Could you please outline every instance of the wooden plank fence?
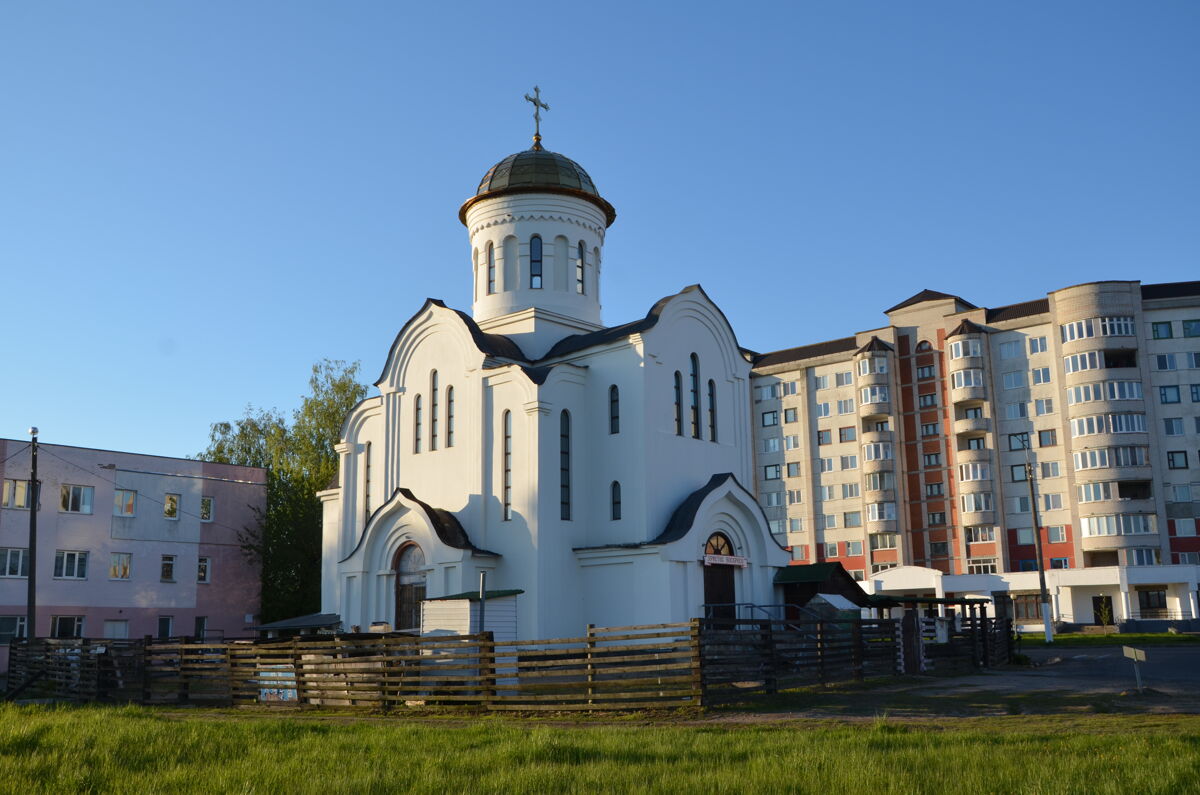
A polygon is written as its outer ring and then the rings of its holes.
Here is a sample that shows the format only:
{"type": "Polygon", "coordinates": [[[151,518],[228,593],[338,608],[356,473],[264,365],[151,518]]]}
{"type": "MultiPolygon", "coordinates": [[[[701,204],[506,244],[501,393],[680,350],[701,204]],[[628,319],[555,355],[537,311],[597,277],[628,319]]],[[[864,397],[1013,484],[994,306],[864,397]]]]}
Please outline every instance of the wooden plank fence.
{"type": "MultiPolygon", "coordinates": [[[[184,639],[119,641],[42,639],[10,646],[9,688],[27,685],[21,697],[170,704],[366,707],[384,711],[424,705],[469,706],[491,710],[590,710],[673,708],[739,701],[797,686],[897,675],[905,670],[905,640],[898,620],[798,621],[698,619],[685,623],[596,628],[590,625],[581,637],[496,642],[490,634],[421,637],[397,634],[318,635],[284,640],[231,640],[212,642],[184,639]]],[[[998,634],[1008,622],[980,619],[955,635],[952,652],[969,655],[973,664],[1007,662],[1008,642],[998,634]]],[[[917,639],[918,654],[934,649],[917,639]]]]}

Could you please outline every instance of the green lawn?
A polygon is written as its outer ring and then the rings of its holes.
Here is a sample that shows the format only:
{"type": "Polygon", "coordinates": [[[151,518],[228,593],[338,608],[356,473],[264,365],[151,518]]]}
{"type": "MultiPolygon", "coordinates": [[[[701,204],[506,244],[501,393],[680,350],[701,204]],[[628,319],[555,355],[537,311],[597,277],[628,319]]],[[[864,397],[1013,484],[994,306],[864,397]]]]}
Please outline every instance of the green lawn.
{"type": "Polygon", "coordinates": [[[857,724],[816,721],[765,724],[663,723],[578,723],[463,716],[457,722],[318,715],[278,716],[254,712],[159,712],[144,708],[57,708],[5,706],[0,709],[0,779],[6,792],[428,792],[514,793],[567,791],[904,793],[981,792],[1175,793],[1194,790],[1200,780],[1200,717],[1163,715],[1026,717],[901,722],[884,718],[857,724]]]}
{"type": "MultiPolygon", "coordinates": [[[[1100,635],[1076,633],[1066,633],[1055,635],[1053,646],[1076,647],[1113,646],[1128,645],[1137,647],[1142,646],[1194,644],[1200,643],[1200,635],[1192,634],[1146,633],[1129,633],[1119,634],[1115,633],[1107,635],[1100,635]]],[[[1022,648],[1047,648],[1043,634],[1023,633],[1021,642],[1022,648]]]]}

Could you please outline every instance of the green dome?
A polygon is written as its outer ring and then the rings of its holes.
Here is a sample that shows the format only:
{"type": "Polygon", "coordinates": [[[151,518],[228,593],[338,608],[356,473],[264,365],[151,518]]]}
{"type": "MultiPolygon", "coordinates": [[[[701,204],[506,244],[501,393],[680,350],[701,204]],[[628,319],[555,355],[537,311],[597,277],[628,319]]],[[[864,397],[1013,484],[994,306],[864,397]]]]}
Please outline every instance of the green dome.
{"type": "Polygon", "coordinates": [[[615,221],[616,213],[611,204],[601,197],[589,175],[579,164],[563,155],[538,148],[534,148],[513,154],[503,159],[488,170],[480,181],[475,195],[461,206],[459,216],[464,223],[467,210],[481,199],[517,193],[561,193],[586,200],[594,204],[605,213],[607,227],[615,221]]]}

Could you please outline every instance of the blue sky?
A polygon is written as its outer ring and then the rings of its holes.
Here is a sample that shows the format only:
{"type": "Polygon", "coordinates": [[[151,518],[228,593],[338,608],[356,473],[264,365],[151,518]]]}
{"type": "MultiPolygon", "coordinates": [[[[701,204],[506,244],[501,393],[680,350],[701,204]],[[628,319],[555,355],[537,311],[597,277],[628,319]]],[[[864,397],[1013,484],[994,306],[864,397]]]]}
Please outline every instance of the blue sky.
{"type": "Polygon", "coordinates": [[[529,145],[531,107],[520,98],[537,83],[551,107],[542,124],[546,147],[581,162],[619,213],[605,248],[604,319],[613,324],[640,317],[656,299],[698,281],[727,313],[743,345],[760,351],[791,347],[880,326],[883,309],[928,286],[992,306],[1032,299],[1066,284],[1112,278],[1162,282],[1200,278],[1200,8],[1196,2],[874,2],[541,4],[348,2],[6,3],[0,7],[0,270],[3,286],[0,436],[21,438],[36,423],[44,441],[170,455],[194,454],[205,447],[209,422],[238,417],[247,404],[291,410],[300,402],[311,364],[324,357],[360,361],[372,381],[397,330],[429,295],[470,310],[469,249],[455,212],[493,162],[529,145]]]}

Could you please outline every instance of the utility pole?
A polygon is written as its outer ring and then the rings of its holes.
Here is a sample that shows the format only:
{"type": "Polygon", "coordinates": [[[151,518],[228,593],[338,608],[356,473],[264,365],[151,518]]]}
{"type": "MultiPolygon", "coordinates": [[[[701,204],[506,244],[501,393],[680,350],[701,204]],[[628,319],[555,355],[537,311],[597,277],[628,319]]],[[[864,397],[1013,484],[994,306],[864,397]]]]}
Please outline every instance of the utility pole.
{"type": "Polygon", "coordinates": [[[1026,454],[1026,472],[1029,491],[1038,576],[1040,593],[1041,613],[1043,621],[1045,640],[1047,644],[1053,643],[1053,634],[1049,596],[1046,582],[1040,524],[1035,486],[1034,462],[1032,456],[1032,437],[1027,435],[1025,444],[1026,454]]]}
{"type": "Polygon", "coordinates": [[[31,472],[28,493],[30,502],[29,525],[29,535],[27,555],[28,574],[27,579],[27,609],[25,635],[27,644],[31,642],[35,636],[36,604],[36,558],[37,516],[40,500],[37,466],[38,437],[38,427],[32,427],[28,430],[31,437],[31,472]]]}

